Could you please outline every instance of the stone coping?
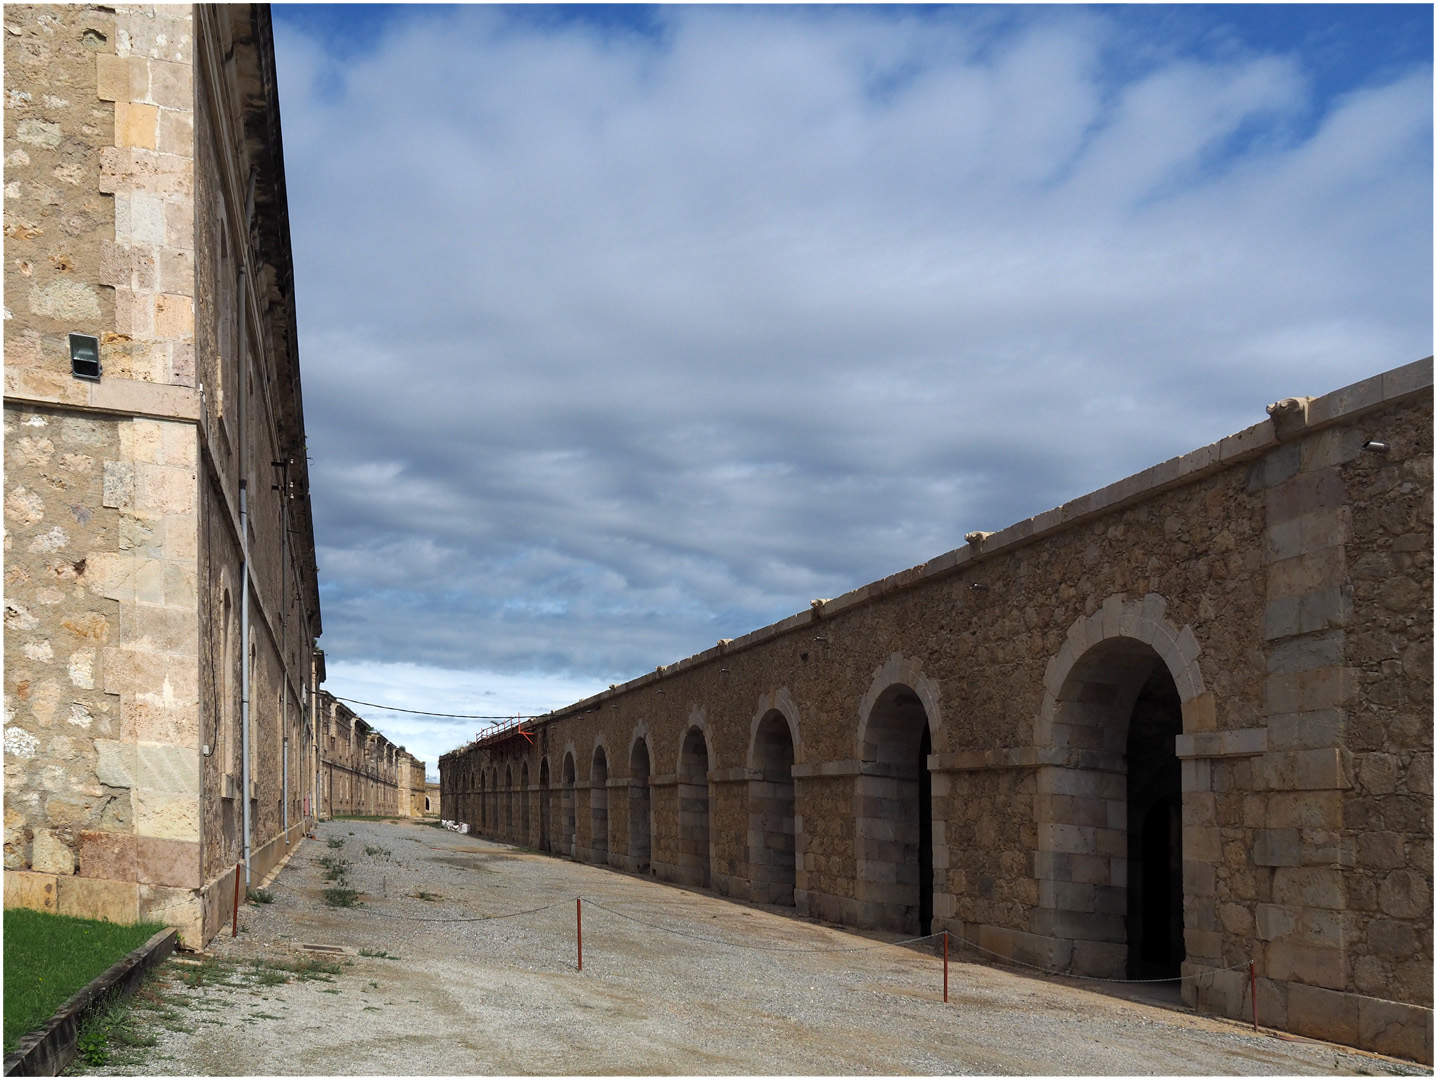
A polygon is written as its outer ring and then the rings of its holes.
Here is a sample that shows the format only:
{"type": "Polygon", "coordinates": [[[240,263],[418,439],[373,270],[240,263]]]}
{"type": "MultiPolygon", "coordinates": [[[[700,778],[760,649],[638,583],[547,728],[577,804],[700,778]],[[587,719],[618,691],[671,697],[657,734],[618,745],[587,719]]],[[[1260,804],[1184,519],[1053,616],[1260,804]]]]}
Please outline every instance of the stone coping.
{"type": "MultiPolygon", "coordinates": [[[[968,542],[933,559],[830,599],[814,600],[808,609],[734,639],[721,639],[716,646],[613,687],[535,720],[539,723],[578,716],[599,708],[608,700],[801,629],[808,628],[839,613],[924,582],[988,561],[997,555],[1171,489],[1190,484],[1236,464],[1254,459],[1287,441],[1432,391],[1434,358],[1430,356],[1314,398],[1287,399],[1300,404],[1295,414],[1272,405],[1274,416],[1233,435],[1161,463],[996,532],[969,534],[968,542]]],[[[466,752],[468,744],[449,753],[466,752]]]]}
{"type": "Polygon", "coordinates": [[[62,1072],[76,1056],[80,1017],[86,1009],[112,991],[128,995],[136,989],[144,973],[166,959],[176,948],[178,931],[172,927],[157,933],[87,984],[68,999],[45,1025],[23,1036],[14,1052],[4,1058],[4,1076],[54,1076],[62,1072]]]}

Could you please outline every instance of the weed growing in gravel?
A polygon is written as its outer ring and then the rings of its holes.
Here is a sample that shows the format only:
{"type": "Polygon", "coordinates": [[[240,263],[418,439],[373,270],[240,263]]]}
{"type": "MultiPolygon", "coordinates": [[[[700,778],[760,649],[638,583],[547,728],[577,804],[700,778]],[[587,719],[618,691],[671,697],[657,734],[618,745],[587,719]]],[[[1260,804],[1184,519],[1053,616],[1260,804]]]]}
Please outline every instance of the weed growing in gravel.
{"type": "Polygon", "coordinates": [[[267,889],[260,888],[248,890],[247,898],[250,903],[259,904],[270,904],[274,902],[275,898],[273,892],[267,889]]]}
{"type": "Polygon", "coordinates": [[[428,902],[434,902],[443,898],[439,894],[423,890],[418,890],[408,895],[414,898],[428,902]]]}
{"type": "MultiPolygon", "coordinates": [[[[78,1054],[91,1068],[110,1064],[115,1053],[156,1045],[157,1037],[136,1031],[131,1017],[130,1002],[121,996],[112,994],[86,1012],[81,1021],[77,1041],[78,1054]]],[[[117,1063],[132,1064],[131,1055],[126,1055],[126,1061],[117,1063]]]]}
{"type": "Polygon", "coordinates": [[[323,890],[322,894],[326,904],[332,907],[350,908],[359,906],[359,892],[353,888],[343,887],[332,887],[323,890]]]}
{"type": "Polygon", "coordinates": [[[365,850],[365,854],[371,856],[380,856],[388,859],[392,854],[389,850],[379,846],[371,845],[366,845],[365,850]]]}
{"type": "Polygon", "coordinates": [[[330,994],[339,994],[342,992],[340,990],[331,988],[321,988],[320,992],[330,994]]]}
{"type": "Polygon", "coordinates": [[[317,861],[325,870],[324,878],[341,886],[348,885],[348,872],[352,866],[352,863],[340,856],[323,856],[317,861]]]}
{"type": "Polygon", "coordinates": [[[360,948],[359,955],[363,957],[395,960],[399,960],[402,958],[390,953],[385,950],[376,950],[365,948],[360,948]]]}
{"type": "Polygon", "coordinates": [[[327,840],[328,847],[332,849],[340,849],[345,845],[346,841],[345,839],[337,837],[329,837],[327,840]]]}
{"type": "MultiPolygon", "coordinates": [[[[298,957],[292,960],[266,959],[254,959],[250,961],[250,966],[263,976],[280,975],[280,981],[286,981],[291,975],[303,981],[317,980],[330,981],[329,976],[336,975],[343,971],[340,962],[320,958],[298,957]]],[[[264,985],[275,984],[265,980],[264,985]]]]}

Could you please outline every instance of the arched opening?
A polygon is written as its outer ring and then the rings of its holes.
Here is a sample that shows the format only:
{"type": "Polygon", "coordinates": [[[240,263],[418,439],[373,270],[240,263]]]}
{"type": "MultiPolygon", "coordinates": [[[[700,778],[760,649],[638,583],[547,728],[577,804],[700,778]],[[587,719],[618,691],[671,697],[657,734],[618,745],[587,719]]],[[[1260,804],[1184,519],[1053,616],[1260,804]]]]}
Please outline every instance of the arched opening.
{"type": "Polygon", "coordinates": [[[561,852],[575,858],[576,830],[575,789],[576,772],[573,753],[566,753],[563,766],[561,814],[561,831],[560,842],[561,852]]]}
{"type": "MultiPolygon", "coordinates": [[[[486,808],[486,797],[485,777],[481,770],[478,780],[478,828],[482,831],[488,828],[489,823],[486,808]]],[[[463,800],[467,804],[473,796],[471,794],[463,800]]]]}
{"type": "Polygon", "coordinates": [[[506,766],[505,771],[504,798],[504,815],[503,824],[505,837],[511,837],[513,833],[513,773],[512,766],[506,766]]]}
{"type": "Polygon", "coordinates": [[[539,777],[539,810],[540,816],[539,825],[540,829],[539,842],[539,850],[548,851],[552,849],[549,763],[546,755],[541,761],[539,777]]]}
{"type": "Polygon", "coordinates": [[[608,772],[606,755],[602,746],[596,747],[591,767],[590,786],[591,861],[598,862],[607,862],[608,848],[608,794],[607,790],[608,772]]]}
{"type": "Polygon", "coordinates": [[[1165,665],[1158,664],[1138,695],[1128,725],[1127,745],[1128,859],[1127,933],[1129,978],[1175,978],[1185,956],[1182,899],[1181,770],[1174,743],[1182,730],[1181,702],[1174,682],[1165,665]]]}
{"type": "Polygon", "coordinates": [[[708,779],[709,757],[703,730],[693,725],[686,733],[681,748],[677,787],[679,828],[678,877],[679,883],[708,887],[710,882],[709,797],[708,779]]]}
{"type": "Polygon", "coordinates": [[[520,842],[526,845],[530,843],[530,818],[529,767],[526,760],[522,765],[519,793],[520,809],[520,842]]]}
{"type": "Polygon", "coordinates": [[[934,879],[931,780],[926,761],[932,745],[929,718],[919,695],[908,685],[898,684],[887,687],[875,701],[864,728],[863,757],[857,785],[860,915],[861,924],[916,935],[932,933],[934,879]]]}
{"type": "Polygon", "coordinates": [[[629,768],[630,782],[628,790],[629,854],[631,869],[642,874],[650,870],[652,846],[651,835],[650,755],[645,740],[640,738],[635,740],[630,757],[629,768]]]}
{"type": "Polygon", "coordinates": [[[766,714],[756,729],[752,760],[759,777],[749,782],[749,858],[753,898],[759,902],[793,906],[796,879],[795,788],[792,772],[794,761],[794,744],[787,718],[775,708],[766,714]]]}
{"type": "Polygon", "coordinates": [[[1182,730],[1182,703],[1172,672],[1152,646],[1134,638],[1107,638],[1090,647],[1073,663],[1053,701],[1050,738],[1055,746],[1078,750],[1077,767],[1046,769],[1038,780],[1047,810],[1040,822],[1039,899],[1034,928],[1051,939],[1053,965],[1087,975],[1154,979],[1178,977],[1184,957],[1181,819],[1182,815],[1181,770],[1175,743],[1182,730]]]}

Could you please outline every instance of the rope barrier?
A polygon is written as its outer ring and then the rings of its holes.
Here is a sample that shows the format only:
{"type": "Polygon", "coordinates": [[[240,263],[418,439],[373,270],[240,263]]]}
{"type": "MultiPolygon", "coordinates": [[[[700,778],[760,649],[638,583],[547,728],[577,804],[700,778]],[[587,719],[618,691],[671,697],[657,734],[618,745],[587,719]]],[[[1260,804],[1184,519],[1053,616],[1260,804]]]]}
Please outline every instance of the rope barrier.
{"type": "Polygon", "coordinates": [[[1208,969],[1189,975],[1173,977],[1148,979],[1124,979],[1077,974],[1050,969],[1027,963],[983,947],[962,937],[954,936],[953,940],[995,957],[1007,963],[1027,968],[1047,974],[1065,978],[1121,984],[1146,984],[1180,982],[1226,971],[1249,967],[1249,961],[1224,968],[1208,969]]]}
{"type": "MultiPolygon", "coordinates": [[[[631,922],[677,936],[722,946],[760,952],[826,954],[857,953],[892,947],[906,946],[942,938],[944,942],[945,980],[948,941],[954,941],[1002,962],[1059,978],[1124,985],[1178,983],[1245,968],[1252,972],[1252,961],[1246,961],[1223,968],[1209,969],[1175,977],[1130,979],[1077,974],[1028,963],[984,947],[963,937],[945,931],[889,942],[879,942],[868,945],[826,948],[758,945],[731,941],[642,919],[586,897],[575,896],[576,905],[582,902],[631,922]]],[[[428,918],[368,909],[370,913],[380,917],[427,924],[458,924],[494,921],[542,912],[560,906],[560,901],[528,909],[493,915],[453,918],[428,918]]],[[[684,901],[629,899],[612,903],[677,904],[684,901]]],[[[274,882],[270,885],[301,896],[300,889],[274,882]]],[[[1254,986],[1254,1013],[1256,1009],[1256,995],[1254,986]]]]}
{"type": "Polygon", "coordinates": [[[796,953],[839,953],[862,952],[895,946],[900,946],[933,939],[943,935],[933,934],[892,942],[881,942],[865,946],[821,948],[772,946],[744,944],[694,933],[646,921],[608,907],[585,897],[584,901],[592,906],[633,922],[679,936],[735,948],[757,951],[796,953]]]}

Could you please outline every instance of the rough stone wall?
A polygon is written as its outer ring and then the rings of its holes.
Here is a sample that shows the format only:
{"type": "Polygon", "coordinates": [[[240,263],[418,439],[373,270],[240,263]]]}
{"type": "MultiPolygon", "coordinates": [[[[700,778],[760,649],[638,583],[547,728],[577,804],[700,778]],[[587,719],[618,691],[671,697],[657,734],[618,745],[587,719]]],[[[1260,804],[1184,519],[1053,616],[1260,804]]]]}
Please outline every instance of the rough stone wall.
{"type": "Polygon", "coordinates": [[[358,815],[414,816],[423,805],[424,763],[390,742],[326,690],[319,692],[317,702],[319,721],[319,816],[324,817],[358,815]]]}
{"type": "Polygon", "coordinates": [[[263,873],[300,833],[305,769],[300,710],[319,615],[310,544],[307,497],[274,491],[269,463],[303,442],[293,341],[286,336],[288,239],[272,217],[222,238],[209,226],[230,216],[251,165],[267,184],[259,205],[270,216],[284,202],[276,158],[253,160],[255,143],[236,132],[274,109],[272,79],[266,87],[267,22],[251,8],[7,6],[6,215],[6,427],[6,599],[6,902],[118,919],[159,918],[180,927],[185,944],[201,944],[228,916],[243,799],[252,797],[252,870],[263,873]],[[238,704],[240,565],[236,498],[240,476],[259,491],[251,532],[255,717],[251,792],[240,791],[238,704]],[[250,455],[238,461],[234,400],[223,410],[223,390],[248,366],[267,391],[250,416],[250,455]],[[101,343],[102,378],[85,382],[70,375],[69,332],[93,334],[101,343]],[[241,304],[231,282],[242,257],[265,303],[250,305],[250,344],[241,357],[236,334],[241,304]],[[223,79],[195,77],[224,50],[237,57],[223,79]],[[277,510],[288,499],[288,530],[277,510]]]}
{"type": "MultiPolygon", "coordinates": [[[[1157,678],[1181,713],[1181,733],[1167,742],[1180,851],[1179,960],[1187,999],[1204,1010],[1242,1015],[1249,958],[1258,961],[1260,1012],[1267,1023],[1430,1061],[1431,873],[1431,364],[1426,360],[1316,399],[1282,403],[1269,421],[957,550],[538,720],[530,775],[548,763],[554,807],[564,804],[564,755],[574,755],[575,857],[596,862],[586,782],[596,744],[607,749],[610,791],[607,863],[627,867],[628,747],[640,736],[650,748],[651,874],[749,899],[771,898],[772,861],[751,828],[765,790],[755,740],[762,721],[779,713],[792,725],[794,794],[792,904],[800,912],[850,924],[916,930],[921,920],[918,733],[929,731],[932,923],[1012,958],[1082,974],[1123,977],[1139,961],[1132,889],[1157,889],[1152,877],[1130,882],[1128,734],[1143,687],[1157,678]],[[697,786],[688,777],[706,753],[706,774],[697,786]]],[[[473,774],[489,793],[504,776],[483,740],[441,759],[442,780],[473,774]]],[[[466,818],[473,803],[455,802],[454,816],[488,835],[512,839],[493,810],[466,818]]],[[[549,848],[569,854],[556,808],[549,848]]]]}

